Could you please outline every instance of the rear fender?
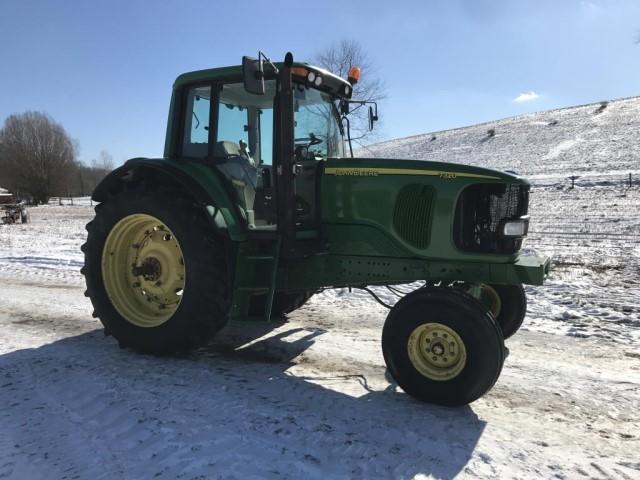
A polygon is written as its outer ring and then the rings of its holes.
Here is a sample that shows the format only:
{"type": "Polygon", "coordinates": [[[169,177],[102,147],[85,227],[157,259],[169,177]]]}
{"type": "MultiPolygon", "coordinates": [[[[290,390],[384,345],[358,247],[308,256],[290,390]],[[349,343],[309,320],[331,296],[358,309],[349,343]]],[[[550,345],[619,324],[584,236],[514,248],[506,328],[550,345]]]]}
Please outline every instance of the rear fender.
{"type": "MultiPolygon", "coordinates": [[[[206,206],[213,206],[220,211],[227,229],[230,239],[234,241],[242,241],[246,239],[243,218],[225,186],[225,181],[217,170],[204,164],[186,160],[182,161],[159,159],[136,158],[128,160],[125,164],[109,173],[98,185],[92,195],[92,199],[97,202],[104,202],[111,196],[125,190],[130,189],[142,184],[153,185],[170,185],[187,194],[202,205],[203,209],[208,210],[206,206]]],[[[211,210],[208,215],[212,222],[211,210]]]]}

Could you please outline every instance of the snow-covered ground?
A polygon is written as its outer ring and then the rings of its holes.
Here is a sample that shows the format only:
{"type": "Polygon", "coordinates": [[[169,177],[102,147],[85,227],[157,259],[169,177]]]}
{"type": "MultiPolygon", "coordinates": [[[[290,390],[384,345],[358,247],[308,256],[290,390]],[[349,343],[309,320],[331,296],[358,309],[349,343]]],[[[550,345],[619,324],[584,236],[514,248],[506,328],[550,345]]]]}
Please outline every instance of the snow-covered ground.
{"type": "MultiPolygon", "coordinates": [[[[380,348],[380,333],[387,312],[361,291],[330,290],[315,296],[285,322],[266,329],[258,325],[226,328],[211,345],[184,358],[160,359],[120,350],[112,338],[103,336],[99,321],[93,319],[79,270],[85,223],[93,216],[87,199],[29,209],[31,224],[0,227],[0,478],[23,479],[202,478],[640,478],[640,184],[627,189],[617,180],[632,166],[621,151],[610,151],[617,167],[581,173],[574,189],[566,179],[583,153],[564,136],[538,137],[538,173],[531,196],[532,231],[525,248],[554,256],[556,267],[545,287],[528,287],[529,312],[522,331],[506,342],[511,352],[497,385],[484,397],[465,408],[451,409],[415,402],[388,380],[380,348]],[[564,172],[555,171],[560,158],[566,163],[564,172]]],[[[497,129],[493,142],[510,135],[515,143],[527,132],[519,123],[541,127],[547,117],[559,119],[554,128],[579,122],[577,113],[564,109],[468,129],[497,129]]],[[[630,99],[608,123],[624,125],[638,120],[627,112],[640,104],[630,99]]],[[[453,156],[470,132],[436,134],[436,141],[450,134],[446,148],[453,156]]],[[[584,122],[603,122],[618,102],[613,102],[592,121],[594,107],[579,107],[584,122]]],[[[618,139],[622,151],[635,142],[626,137],[618,139]]],[[[377,291],[389,303],[396,299],[381,287],[377,291]]]]}

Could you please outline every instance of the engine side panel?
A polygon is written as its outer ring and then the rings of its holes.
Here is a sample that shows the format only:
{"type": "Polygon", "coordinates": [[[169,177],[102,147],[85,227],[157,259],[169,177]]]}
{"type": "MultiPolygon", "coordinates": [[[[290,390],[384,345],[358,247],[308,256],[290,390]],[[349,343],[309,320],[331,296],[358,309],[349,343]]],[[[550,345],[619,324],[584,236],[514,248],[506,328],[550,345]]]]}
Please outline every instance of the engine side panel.
{"type": "Polygon", "coordinates": [[[464,251],[457,247],[454,240],[454,221],[458,198],[465,187],[476,184],[517,184],[528,185],[526,181],[516,176],[490,170],[452,164],[382,159],[328,159],[321,183],[323,233],[329,238],[330,253],[344,255],[371,255],[503,263],[513,261],[517,253],[493,254],[464,251]]]}

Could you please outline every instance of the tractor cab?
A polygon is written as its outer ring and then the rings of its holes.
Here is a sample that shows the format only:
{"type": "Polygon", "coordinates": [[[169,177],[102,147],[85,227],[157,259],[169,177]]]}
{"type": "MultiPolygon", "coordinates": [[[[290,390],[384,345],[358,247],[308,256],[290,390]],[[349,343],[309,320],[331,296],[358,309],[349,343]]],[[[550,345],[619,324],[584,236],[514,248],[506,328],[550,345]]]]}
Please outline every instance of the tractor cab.
{"type": "Polygon", "coordinates": [[[346,134],[342,116],[349,110],[346,106],[359,75],[356,69],[348,81],[323,69],[306,64],[294,63],[289,53],[284,63],[273,64],[261,54],[257,60],[244,57],[242,70],[218,69],[184,74],[177,79],[174,94],[174,106],[168,132],[167,157],[199,161],[211,166],[223,174],[238,212],[244,223],[249,238],[282,238],[284,256],[297,257],[321,253],[326,249],[319,235],[321,217],[318,190],[325,159],[345,157],[346,134]]]}

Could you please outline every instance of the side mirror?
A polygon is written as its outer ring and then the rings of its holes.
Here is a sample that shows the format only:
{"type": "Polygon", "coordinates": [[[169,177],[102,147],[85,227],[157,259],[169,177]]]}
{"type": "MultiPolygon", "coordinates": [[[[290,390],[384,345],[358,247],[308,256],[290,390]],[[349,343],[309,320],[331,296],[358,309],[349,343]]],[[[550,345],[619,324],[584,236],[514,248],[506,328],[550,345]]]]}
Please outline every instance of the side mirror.
{"type": "Polygon", "coordinates": [[[257,60],[251,57],[243,56],[242,63],[243,80],[245,89],[248,93],[259,95],[264,95],[265,93],[264,71],[262,59],[257,60]]]}
{"type": "Polygon", "coordinates": [[[369,131],[373,130],[374,122],[378,121],[377,108],[374,114],[374,110],[372,106],[369,106],[369,116],[368,114],[369,120],[369,131]]]}

